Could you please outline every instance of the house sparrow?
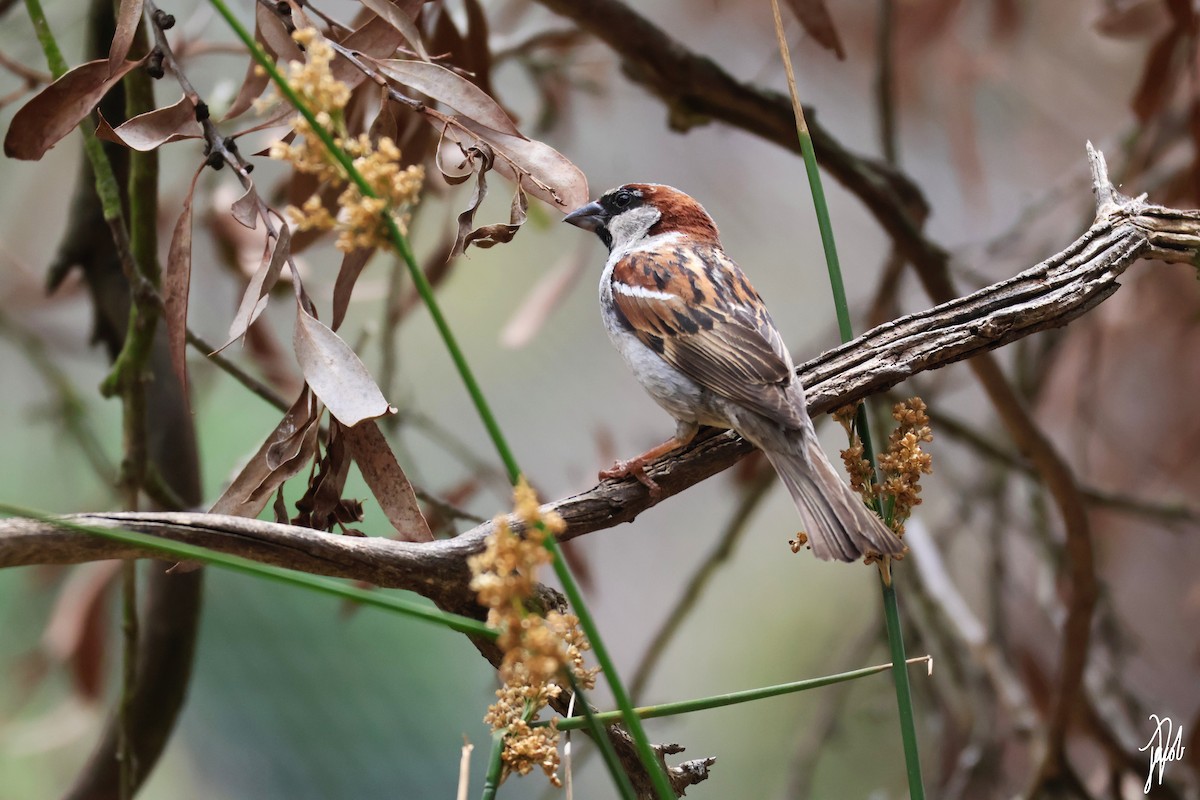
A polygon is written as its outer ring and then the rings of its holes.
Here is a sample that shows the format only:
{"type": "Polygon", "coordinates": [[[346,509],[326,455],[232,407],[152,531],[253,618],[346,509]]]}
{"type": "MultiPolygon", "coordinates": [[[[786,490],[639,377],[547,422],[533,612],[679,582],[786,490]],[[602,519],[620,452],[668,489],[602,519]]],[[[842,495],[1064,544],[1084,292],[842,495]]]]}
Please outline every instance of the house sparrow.
{"type": "Polygon", "coordinates": [[[629,183],[566,215],[565,221],[597,234],[610,252],[599,286],[603,321],[611,340],[645,390],[678,421],[674,438],[601,474],[602,478],[634,476],[656,492],[657,488],[644,472],[645,464],[691,441],[701,425],[732,429],[764,452],[791,494],[816,557],[851,562],[868,553],[897,555],[905,546],[842,480],[822,452],[806,408],[804,391],[783,340],[764,304],[737,264],[723,252],[715,222],[695,199],[669,186],[629,183]]]}

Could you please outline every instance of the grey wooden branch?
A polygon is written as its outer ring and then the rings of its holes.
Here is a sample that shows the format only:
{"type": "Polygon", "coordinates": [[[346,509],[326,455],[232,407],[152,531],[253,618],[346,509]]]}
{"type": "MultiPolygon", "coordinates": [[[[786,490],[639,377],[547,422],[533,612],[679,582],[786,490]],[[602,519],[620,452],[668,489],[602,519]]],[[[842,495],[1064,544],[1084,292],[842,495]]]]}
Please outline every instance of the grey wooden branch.
{"type": "MultiPolygon", "coordinates": [[[[890,322],[799,366],[798,373],[807,387],[808,410],[815,415],[890,387],[919,372],[940,367],[1004,345],[1035,332],[1068,324],[1119,289],[1118,277],[1141,258],[1200,264],[1200,212],[1169,209],[1119,195],[1110,184],[1102,156],[1088,145],[1099,209],[1094,224],[1064,251],[1011,278],[954,301],[890,322]]],[[[493,525],[486,522],[453,539],[420,544],[329,535],[302,528],[211,514],[107,513],[74,515],[70,519],[83,524],[127,528],[312,573],[356,579],[380,586],[414,590],[449,610],[477,614],[467,586],[466,556],[479,550],[493,525]]],[[[750,445],[732,433],[709,430],[687,448],[656,461],[647,470],[663,490],[656,500],[636,480],[604,481],[588,491],[547,504],[568,522],[564,540],[629,521],[651,506],[731,466],[750,451],[750,445]]],[[[72,563],[109,558],[152,555],[118,543],[29,520],[0,520],[0,567],[72,563]]]]}

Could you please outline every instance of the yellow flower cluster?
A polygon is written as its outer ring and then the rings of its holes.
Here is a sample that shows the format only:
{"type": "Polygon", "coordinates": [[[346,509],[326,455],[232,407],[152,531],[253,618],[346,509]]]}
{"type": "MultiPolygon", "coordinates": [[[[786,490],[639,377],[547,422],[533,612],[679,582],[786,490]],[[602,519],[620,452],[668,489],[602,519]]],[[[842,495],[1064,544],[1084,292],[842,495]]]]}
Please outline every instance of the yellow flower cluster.
{"type": "Polygon", "coordinates": [[[293,143],[277,142],[270,150],[270,157],[290,162],[297,172],[314,175],[321,186],[345,186],[337,200],[339,211],[336,217],[326,208],[319,194],[312,195],[299,207],[289,206],[286,213],[298,230],[338,230],[337,247],[344,252],[360,248],[387,246],[389,241],[384,214],[391,214],[402,232],[407,232],[409,209],[417,203],[424,180],[424,168],[418,164],[400,168],[401,151],[389,137],[383,137],[373,143],[365,133],[355,138],[344,135],[343,111],[350,97],[350,87],[333,77],[330,67],[335,54],[329,44],[311,27],[294,31],[293,38],[306,49],[307,59],[305,63],[289,62],[287,81],[313,112],[318,125],[333,136],[334,142],[348,154],[374,196],[367,196],[326,149],[316,131],[302,117],[293,124],[297,136],[293,143]]]}
{"type": "Polygon", "coordinates": [[[554,784],[558,785],[558,731],[552,726],[535,728],[529,724],[538,718],[539,710],[561,694],[564,671],[568,669],[583,688],[594,687],[597,670],[586,668],[583,653],[590,647],[579,628],[577,617],[551,610],[543,618],[526,607],[536,587],[536,569],[553,558],[544,545],[547,536],[556,536],[566,528],[559,514],[541,511],[534,491],[522,479],[514,490],[514,507],[520,530],[515,532],[506,517],[498,517],[484,552],[470,558],[468,563],[473,575],[471,585],[480,603],[489,609],[488,624],[501,632],[497,642],[504,654],[499,673],[505,685],[497,691],[497,702],[490,707],[484,719],[495,730],[506,729],[503,759],[507,769],[525,775],[538,765],[554,784]]]}
{"type": "Polygon", "coordinates": [[[887,450],[879,455],[878,460],[884,479],[882,484],[874,483],[874,476],[864,452],[862,441],[854,431],[853,424],[857,414],[857,403],[837,409],[833,414],[850,436],[850,446],[840,452],[851,479],[852,488],[861,495],[870,506],[877,500],[889,499],[892,513],[892,528],[902,536],[904,532],[904,522],[911,514],[912,508],[920,504],[920,475],[932,473],[932,457],[922,449],[922,443],[933,441],[925,403],[918,396],[894,405],[892,415],[898,424],[890,435],[887,450]]]}

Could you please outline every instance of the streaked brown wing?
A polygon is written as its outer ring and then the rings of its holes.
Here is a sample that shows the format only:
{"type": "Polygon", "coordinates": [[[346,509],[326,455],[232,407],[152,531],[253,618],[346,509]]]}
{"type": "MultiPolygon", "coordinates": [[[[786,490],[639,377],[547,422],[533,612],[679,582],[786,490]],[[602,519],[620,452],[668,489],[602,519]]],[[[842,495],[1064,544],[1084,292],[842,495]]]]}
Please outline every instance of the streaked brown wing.
{"type": "Polygon", "coordinates": [[[718,395],[737,402],[785,425],[799,426],[802,422],[785,389],[792,378],[792,361],[760,297],[739,268],[718,246],[690,246],[629,255],[613,267],[613,301],[633,334],[681,372],[718,395]],[[718,290],[712,301],[701,304],[708,283],[718,290]]]}

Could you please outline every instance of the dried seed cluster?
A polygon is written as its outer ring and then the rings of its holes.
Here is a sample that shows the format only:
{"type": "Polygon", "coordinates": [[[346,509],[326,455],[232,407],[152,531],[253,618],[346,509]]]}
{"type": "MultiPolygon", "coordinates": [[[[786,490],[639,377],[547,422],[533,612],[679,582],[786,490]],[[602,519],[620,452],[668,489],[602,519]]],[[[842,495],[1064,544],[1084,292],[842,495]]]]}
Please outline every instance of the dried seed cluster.
{"type": "Polygon", "coordinates": [[[471,588],[476,591],[479,602],[489,608],[488,624],[501,632],[497,642],[505,654],[498,673],[505,684],[497,692],[497,702],[490,706],[484,720],[495,730],[507,729],[503,759],[507,770],[525,774],[540,766],[553,784],[558,785],[558,732],[553,726],[533,728],[530,723],[538,718],[539,710],[561,694],[565,670],[569,669],[583,688],[593,688],[598,670],[586,668],[583,654],[589,647],[574,615],[550,611],[543,617],[530,611],[527,604],[535,589],[537,568],[553,558],[544,545],[547,536],[559,535],[566,527],[560,515],[542,510],[532,489],[523,479],[514,490],[514,510],[522,532],[514,531],[507,517],[498,517],[484,552],[468,560],[473,576],[471,588]]]}
{"type": "Polygon", "coordinates": [[[424,168],[420,165],[400,166],[401,151],[388,136],[373,142],[365,133],[351,138],[345,131],[343,111],[350,98],[350,87],[333,77],[330,66],[335,54],[329,45],[313,28],[299,28],[292,36],[305,50],[308,59],[303,63],[289,62],[287,81],[313,112],[317,122],[352,159],[355,169],[362,175],[375,197],[366,196],[324,146],[316,131],[301,117],[293,124],[297,138],[291,143],[277,142],[270,150],[270,157],[290,162],[298,172],[316,176],[319,188],[299,207],[289,206],[286,213],[299,230],[337,230],[336,246],[345,253],[358,248],[387,247],[390,242],[383,214],[391,214],[402,232],[406,232],[410,210],[418,201],[424,178],[424,168]],[[326,187],[343,187],[337,199],[338,212],[336,218],[326,206],[321,194],[326,187]]]}
{"type": "Polygon", "coordinates": [[[911,515],[912,508],[921,503],[919,482],[921,474],[932,474],[932,456],[922,449],[922,443],[931,442],[933,437],[925,403],[917,396],[894,406],[892,415],[899,425],[890,433],[888,449],[878,457],[879,465],[885,477],[881,490],[882,494],[892,498],[894,527],[900,535],[904,532],[903,522],[911,515]]]}
{"type": "Polygon", "coordinates": [[[858,405],[843,406],[834,412],[834,416],[850,435],[850,446],[840,452],[851,479],[852,488],[862,496],[867,503],[873,505],[876,500],[888,503],[892,511],[892,528],[901,536],[904,532],[904,521],[908,519],[913,508],[921,503],[919,482],[921,474],[932,474],[932,456],[922,449],[922,444],[933,440],[925,403],[920,397],[914,397],[894,405],[892,415],[898,424],[889,437],[887,449],[877,457],[883,478],[882,484],[873,482],[875,477],[864,452],[862,441],[853,429],[858,405]]]}

